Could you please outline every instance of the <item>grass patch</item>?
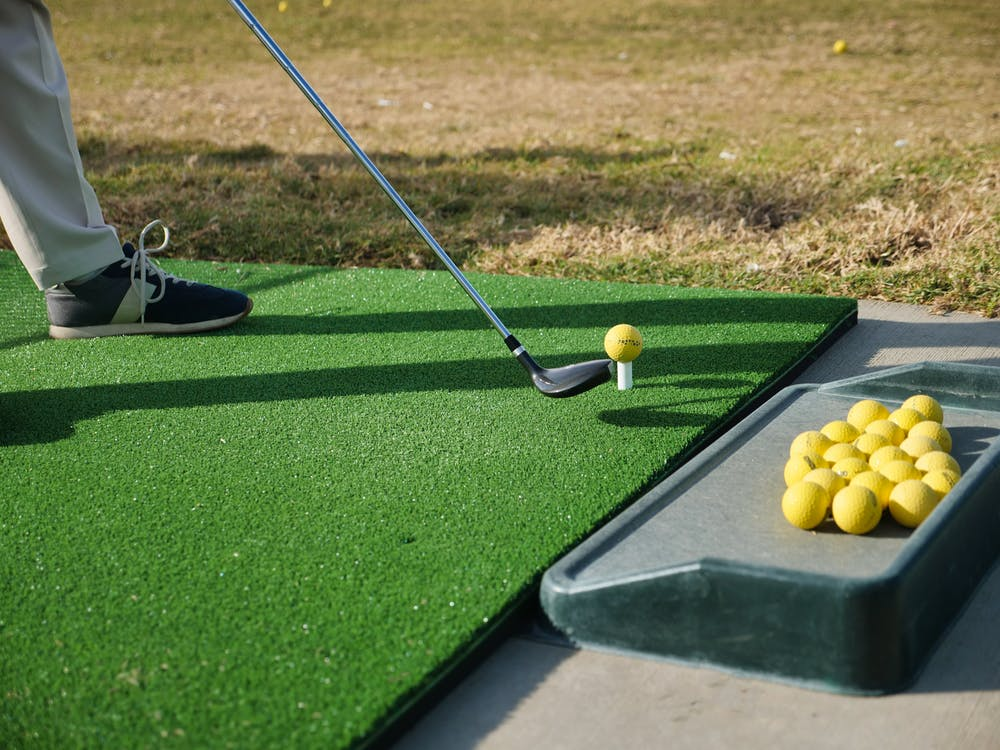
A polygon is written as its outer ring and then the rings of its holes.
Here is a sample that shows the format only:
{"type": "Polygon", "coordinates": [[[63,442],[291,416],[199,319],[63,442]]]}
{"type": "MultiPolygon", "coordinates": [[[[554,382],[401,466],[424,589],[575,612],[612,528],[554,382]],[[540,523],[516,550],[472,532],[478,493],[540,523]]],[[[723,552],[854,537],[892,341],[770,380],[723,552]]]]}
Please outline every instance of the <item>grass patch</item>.
{"type": "Polygon", "coordinates": [[[59,342],[45,340],[44,308],[11,253],[0,253],[0,279],[8,292],[0,303],[0,587],[8,605],[0,615],[0,745],[141,747],[172,739],[196,746],[345,747],[372,735],[407,698],[421,691],[535,586],[545,568],[663,473],[740,406],[798,361],[855,307],[849,300],[502,276],[472,277],[541,362],[551,367],[598,356],[605,329],[624,318],[641,327],[647,339],[632,391],[621,395],[610,385],[562,402],[541,398],[452,280],[444,272],[167,262],[173,272],[246,289],[256,297],[256,312],[238,327],[216,335],[59,342]]]}
{"type": "MultiPolygon", "coordinates": [[[[671,4],[560,2],[529,7],[508,2],[335,3],[292,1],[286,14],[265,2],[253,9],[450,253],[473,270],[869,297],[998,315],[1000,290],[992,270],[1000,261],[1000,115],[995,50],[1000,37],[1000,10],[987,3],[888,2],[864,8],[848,2],[683,2],[671,4]],[[848,54],[830,52],[836,38],[848,40],[848,54]]],[[[51,3],[71,85],[86,165],[111,221],[131,238],[155,215],[172,225],[178,255],[189,258],[286,260],[339,266],[434,267],[434,259],[228,7],[137,1],[124,13],[112,0],[91,0],[85,13],[68,3],[51,3]]]]}

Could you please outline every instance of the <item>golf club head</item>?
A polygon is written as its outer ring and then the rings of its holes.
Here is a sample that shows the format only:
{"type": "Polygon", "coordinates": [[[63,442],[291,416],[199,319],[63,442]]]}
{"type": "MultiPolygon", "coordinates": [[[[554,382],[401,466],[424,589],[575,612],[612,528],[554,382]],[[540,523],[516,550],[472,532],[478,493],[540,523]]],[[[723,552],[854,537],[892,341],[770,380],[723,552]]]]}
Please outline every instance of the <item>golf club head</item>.
{"type": "Polygon", "coordinates": [[[572,396],[582,393],[610,380],[614,372],[614,363],[607,359],[589,361],[551,369],[541,367],[525,352],[517,358],[528,371],[537,390],[544,395],[555,398],[572,396]]]}

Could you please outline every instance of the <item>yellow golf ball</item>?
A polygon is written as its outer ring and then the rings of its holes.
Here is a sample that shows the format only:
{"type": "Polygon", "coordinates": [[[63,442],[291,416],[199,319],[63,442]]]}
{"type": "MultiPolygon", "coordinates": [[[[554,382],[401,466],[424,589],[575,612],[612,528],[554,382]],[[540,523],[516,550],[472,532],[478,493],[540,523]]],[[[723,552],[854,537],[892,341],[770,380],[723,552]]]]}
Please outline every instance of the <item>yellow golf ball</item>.
{"type": "Polygon", "coordinates": [[[867,456],[858,448],[850,443],[833,443],[823,454],[823,459],[827,462],[832,465],[845,458],[852,458],[867,459],[867,456]]]}
{"type": "Polygon", "coordinates": [[[789,456],[793,456],[808,453],[815,453],[821,456],[834,443],[827,436],[817,430],[807,430],[797,435],[793,440],[790,446],[789,452],[789,456]]]}
{"type": "Polygon", "coordinates": [[[888,507],[891,491],[896,485],[877,471],[871,470],[856,475],[850,481],[850,485],[862,486],[871,490],[879,501],[882,508],[884,509],[888,507]]]}
{"type": "Polygon", "coordinates": [[[848,49],[846,41],[842,39],[837,39],[832,47],[834,54],[840,55],[845,53],[848,49]]]}
{"type": "Polygon", "coordinates": [[[848,483],[856,476],[861,473],[871,471],[869,464],[863,458],[855,457],[849,457],[839,460],[830,467],[836,473],[843,477],[848,483]]]}
{"type": "Polygon", "coordinates": [[[931,487],[918,479],[910,479],[897,484],[890,494],[889,510],[893,518],[902,525],[909,528],[915,528],[922,523],[938,504],[940,497],[939,493],[931,487]]]}
{"type": "Polygon", "coordinates": [[[865,432],[883,436],[891,443],[898,446],[908,434],[901,427],[887,418],[874,421],[865,428],[865,432]]]}
{"type": "Polygon", "coordinates": [[[888,418],[890,411],[884,404],[872,399],[865,399],[855,403],[849,410],[847,416],[846,421],[853,425],[858,429],[863,431],[869,424],[875,421],[888,418]]]}
{"type": "Polygon", "coordinates": [[[847,482],[844,477],[836,473],[831,468],[816,468],[806,474],[801,481],[816,484],[826,490],[829,496],[835,495],[837,491],[846,486],[847,482]]]}
{"type": "Polygon", "coordinates": [[[888,418],[892,422],[896,424],[908,433],[909,430],[918,423],[929,419],[924,414],[911,407],[900,407],[891,413],[888,418]]]}
{"type": "Polygon", "coordinates": [[[927,473],[923,476],[922,481],[936,491],[942,498],[947,495],[959,480],[960,476],[956,472],[946,469],[939,469],[927,473]]]}
{"type": "Polygon", "coordinates": [[[894,460],[881,465],[875,470],[882,474],[889,480],[897,485],[908,480],[918,480],[922,478],[923,474],[910,461],[904,460],[894,460]]]}
{"type": "Polygon", "coordinates": [[[934,398],[926,394],[916,394],[908,398],[903,402],[902,407],[912,408],[925,415],[926,419],[940,423],[944,421],[943,409],[940,403],[934,398]]]}
{"type": "Polygon", "coordinates": [[[783,514],[788,522],[801,529],[812,529],[822,523],[825,518],[830,506],[830,498],[828,492],[822,487],[809,481],[801,481],[786,490],[782,498],[781,506],[783,514]]]}
{"type": "Polygon", "coordinates": [[[925,435],[911,435],[902,441],[899,448],[909,455],[914,460],[927,453],[944,451],[942,446],[935,440],[925,435]]]}
{"type": "Polygon", "coordinates": [[[849,443],[855,440],[860,434],[860,430],[856,427],[845,420],[834,420],[824,425],[819,431],[836,443],[849,443]]]}
{"type": "Polygon", "coordinates": [[[878,433],[868,432],[863,432],[852,444],[866,456],[870,456],[876,451],[881,448],[891,445],[890,439],[878,433]]]}
{"type": "Polygon", "coordinates": [[[618,324],[611,328],[604,337],[604,348],[610,358],[615,361],[625,363],[630,362],[637,358],[642,351],[643,343],[642,335],[634,326],[627,324],[618,324]]]}
{"type": "Polygon", "coordinates": [[[889,445],[875,450],[869,457],[868,461],[872,469],[880,471],[882,466],[894,461],[913,461],[907,453],[897,446],[889,445]]]}
{"type": "Polygon", "coordinates": [[[852,534],[863,535],[873,530],[878,524],[881,518],[883,509],[876,496],[870,489],[859,485],[849,485],[839,491],[832,500],[832,513],[835,523],[841,530],[852,534]]]}
{"type": "Polygon", "coordinates": [[[826,465],[822,458],[818,454],[812,453],[797,454],[789,458],[784,468],[783,475],[787,488],[801,481],[807,474],[815,469],[826,465]]]}
{"type": "Polygon", "coordinates": [[[948,453],[943,451],[934,451],[921,455],[915,462],[915,467],[919,470],[926,473],[938,470],[949,470],[961,476],[961,469],[956,459],[948,453]]]}
{"type": "Polygon", "coordinates": [[[942,450],[950,453],[953,446],[950,432],[939,422],[927,420],[914,425],[909,431],[908,438],[920,436],[927,437],[938,443],[942,450]]]}

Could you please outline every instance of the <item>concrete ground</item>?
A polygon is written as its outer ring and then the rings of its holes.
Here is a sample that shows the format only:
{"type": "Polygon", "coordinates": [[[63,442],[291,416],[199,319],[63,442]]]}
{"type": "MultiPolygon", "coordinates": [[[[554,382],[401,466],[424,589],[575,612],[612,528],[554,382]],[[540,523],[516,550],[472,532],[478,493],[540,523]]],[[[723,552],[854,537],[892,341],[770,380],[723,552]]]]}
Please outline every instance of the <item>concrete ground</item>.
{"type": "MultiPolygon", "coordinates": [[[[398,750],[478,748],[485,750],[652,748],[815,748],[900,750],[916,748],[1000,748],[1000,567],[992,568],[930,657],[914,686],[902,693],[878,697],[844,696],[729,674],[721,671],[587,650],[574,650],[520,635],[507,640],[395,744],[398,750]]],[[[948,361],[1000,366],[1000,322],[962,314],[938,316],[914,306],[862,301],[859,306],[859,322],[798,379],[805,383],[821,383],[902,364],[926,361],[948,361]]]]}

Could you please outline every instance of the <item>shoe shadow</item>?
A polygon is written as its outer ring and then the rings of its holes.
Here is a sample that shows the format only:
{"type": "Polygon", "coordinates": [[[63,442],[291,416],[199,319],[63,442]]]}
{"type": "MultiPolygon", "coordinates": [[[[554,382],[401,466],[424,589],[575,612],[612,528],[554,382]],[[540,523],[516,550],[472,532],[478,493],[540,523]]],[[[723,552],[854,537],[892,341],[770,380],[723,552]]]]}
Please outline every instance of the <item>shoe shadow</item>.
{"type": "Polygon", "coordinates": [[[0,350],[12,350],[22,346],[25,346],[39,342],[45,341],[49,338],[43,331],[31,334],[27,334],[20,336],[9,338],[0,337],[0,350]]]}

